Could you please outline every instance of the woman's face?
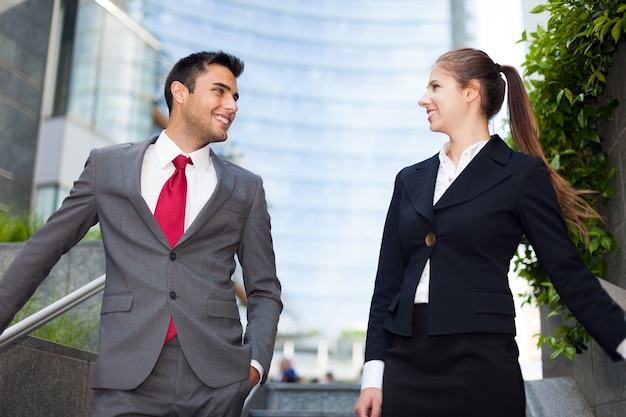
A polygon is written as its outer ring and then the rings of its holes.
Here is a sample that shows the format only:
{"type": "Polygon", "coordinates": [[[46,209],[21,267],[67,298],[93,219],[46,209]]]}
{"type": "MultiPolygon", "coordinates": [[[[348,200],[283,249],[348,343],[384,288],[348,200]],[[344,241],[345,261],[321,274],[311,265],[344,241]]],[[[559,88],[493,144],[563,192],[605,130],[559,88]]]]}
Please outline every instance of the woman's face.
{"type": "Polygon", "coordinates": [[[462,122],[468,114],[468,97],[466,93],[466,89],[461,88],[453,77],[446,70],[436,65],[431,72],[426,92],[418,102],[418,104],[426,109],[431,131],[444,133],[450,135],[457,127],[461,126],[462,122]]]}

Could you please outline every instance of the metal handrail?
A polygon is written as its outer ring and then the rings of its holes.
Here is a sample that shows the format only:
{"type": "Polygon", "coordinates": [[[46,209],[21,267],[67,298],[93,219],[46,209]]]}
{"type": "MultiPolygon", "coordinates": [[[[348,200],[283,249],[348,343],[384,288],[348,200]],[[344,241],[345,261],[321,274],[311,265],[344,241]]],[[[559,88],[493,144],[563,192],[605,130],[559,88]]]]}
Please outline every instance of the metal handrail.
{"type": "Polygon", "coordinates": [[[41,310],[37,312],[5,330],[0,336],[0,349],[13,342],[24,337],[78,305],[100,292],[104,289],[106,276],[104,274],[41,310]]]}
{"type": "Polygon", "coordinates": [[[613,300],[618,305],[624,310],[626,311],[626,290],[623,288],[603,279],[598,277],[601,285],[613,300]]]}

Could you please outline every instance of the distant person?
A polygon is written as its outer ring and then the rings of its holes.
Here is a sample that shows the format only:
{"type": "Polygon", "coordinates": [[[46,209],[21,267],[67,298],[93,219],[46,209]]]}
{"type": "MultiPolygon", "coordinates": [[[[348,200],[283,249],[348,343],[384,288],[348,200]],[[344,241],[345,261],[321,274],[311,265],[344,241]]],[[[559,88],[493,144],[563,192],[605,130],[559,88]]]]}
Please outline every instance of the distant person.
{"type": "Polygon", "coordinates": [[[171,114],[165,131],[143,142],[118,145],[92,150],[83,172],[59,210],[32,236],[0,280],[0,332],[4,330],[63,254],[75,246],[92,226],[99,222],[106,255],[106,282],[102,303],[98,358],[94,378],[93,417],[136,416],[209,416],[240,417],[244,400],[253,386],[266,380],[272,357],[279,316],[282,308],[280,283],[277,279],[268,212],[261,178],[229,162],[223,161],[210,150],[210,144],[224,141],[237,113],[239,93],[236,80],[243,70],[243,61],[224,52],[199,52],[177,61],[165,81],[165,97],[171,114]],[[244,338],[232,278],[236,257],[241,264],[247,299],[247,326],[244,338]]]}
{"type": "Polygon", "coordinates": [[[333,373],[329,371],[325,374],[324,379],[320,382],[324,384],[329,384],[336,383],[336,381],[333,373]]]}
{"type": "Polygon", "coordinates": [[[434,417],[521,417],[525,415],[524,384],[518,361],[518,349],[515,341],[514,302],[508,283],[509,264],[524,234],[532,245],[546,273],[573,314],[613,359],[620,360],[626,353],[626,323],[623,312],[610,298],[584,263],[569,235],[567,221],[585,237],[586,230],[580,219],[598,216],[572,187],[549,166],[539,142],[535,117],[521,78],[514,67],[497,65],[486,53],[473,49],[458,49],[442,55],[431,70],[426,93],[418,102],[426,111],[431,130],[447,135],[449,140],[437,155],[399,171],[385,223],[366,339],[365,363],[360,396],[355,406],[356,416],[364,417],[391,417],[417,416],[434,417]],[[489,135],[488,121],[501,109],[507,88],[510,124],[513,139],[520,152],[513,151],[498,135],[489,135]]]}
{"type": "Polygon", "coordinates": [[[281,382],[286,382],[290,383],[295,382],[299,382],[299,378],[296,372],[291,363],[288,359],[285,358],[280,361],[281,382]]]}

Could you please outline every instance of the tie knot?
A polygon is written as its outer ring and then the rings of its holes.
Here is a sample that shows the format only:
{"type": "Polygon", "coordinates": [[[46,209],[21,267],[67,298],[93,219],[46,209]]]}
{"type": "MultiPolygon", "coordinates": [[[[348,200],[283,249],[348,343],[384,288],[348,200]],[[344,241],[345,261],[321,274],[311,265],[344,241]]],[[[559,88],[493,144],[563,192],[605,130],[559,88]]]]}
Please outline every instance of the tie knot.
{"type": "Polygon", "coordinates": [[[179,155],[172,161],[176,169],[183,169],[185,168],[187,164],[193,164],[192,160],[188,157],[183,155],[179,155]]]}

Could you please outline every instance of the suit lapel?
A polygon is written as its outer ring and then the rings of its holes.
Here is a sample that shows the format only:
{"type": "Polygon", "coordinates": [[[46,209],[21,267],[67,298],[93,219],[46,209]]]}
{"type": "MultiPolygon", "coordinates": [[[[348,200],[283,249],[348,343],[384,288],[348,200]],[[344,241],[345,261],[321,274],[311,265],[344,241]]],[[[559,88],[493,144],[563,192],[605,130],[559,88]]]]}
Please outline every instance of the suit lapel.
{"type": "Polygon", "coordinates": [[[418,213],[433,223],[433,197],[436,178],[439,164],[438,155],[434,156],[407,169],[404,175],[404,181],[405,189],[411,204],[418,213]]]}
{"type": "MultiPolygon", "coordinates": [[[[145,202],[141,194],[141,170],[145,153],[150,145],[156,142],[159,136],[155,136],[148,140],[141,142],[129,144],[130,148],[124,151],[121,157],[123,159],[124,187],[129,200],[149,228],[159,239],[165,245],[170,247],[156,219],[145,202]]],[[[217,210],[230,196],[234,188],[236,175],[232,169],[211,150],[211,156],[216,172],[218,180],[215,190],[197,217],[183,235],[177,244],[181,243],[196,232],[217,210]]]]}
{"type": "Polygon", "coordinates": [[[179,243],[181,243],[191,236],[205,224],[208,220],[229,197],[232,193],[234,189],[236,176],[235,172],[211,150],[210,153],[216,172],[218,181],[215,190],[196,218],[182,236],[179,243]]]}
{"type": "Polygon", "coordinates": [[[499,136],[494,135],[484,148],[479,152],[461,174],[456,179],[442,196],[434,207],[435,211],[436,210],[465,202],[490,189],[511,175],[510,171],[506,167],[507,162],[513,151],[502,140],[499,136]]]}
{"type": "Polygon", "coordinates": [[[158,136],[155,136],[145,141],[129,144],[130,148],[125,150],[121,157],[123,161],[122,167],[123,171],[123,180],[126,193],[130,202],[148,227],[158,237],[168,246],[167,240],[154,216],[147,205],[141,194],[141,173],[144,155],[150,145],[156,142],[158,136]]]}

